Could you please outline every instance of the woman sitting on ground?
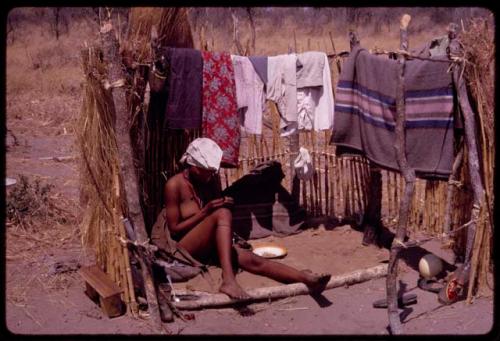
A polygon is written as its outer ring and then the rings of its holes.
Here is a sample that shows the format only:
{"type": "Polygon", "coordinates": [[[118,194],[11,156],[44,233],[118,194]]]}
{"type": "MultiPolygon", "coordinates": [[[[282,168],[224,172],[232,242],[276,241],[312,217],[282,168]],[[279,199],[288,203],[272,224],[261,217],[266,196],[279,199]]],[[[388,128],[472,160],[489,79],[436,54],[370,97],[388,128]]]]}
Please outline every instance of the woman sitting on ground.
{"type": "Polygon", "coordinates": [[[206,261],[212,257],[216,256],[222,269],[222,284],[218,290],[234,299],[245,299],[250,297],[236,281],[234,266],[255,274],[262,275],[283,283],[301,282],[307,285],[313,293],[319,293],[323,291],[331,275],[327,274],[317,275],[308,270],[299,271],[291,267],[259,256],[250,251],[233,244],[232,217],[230,208],[234,202],[231,197],[221,197],[219,186],[215,186],[222,156],[222,150],[213,140],[206,138],[197,138],[190,144],[180,161],[188,167],[168,180],[164,189],[167,226],[173,239],[177,240],[179,245],[189,252],[193,257],[201,261],[206,261]]]}

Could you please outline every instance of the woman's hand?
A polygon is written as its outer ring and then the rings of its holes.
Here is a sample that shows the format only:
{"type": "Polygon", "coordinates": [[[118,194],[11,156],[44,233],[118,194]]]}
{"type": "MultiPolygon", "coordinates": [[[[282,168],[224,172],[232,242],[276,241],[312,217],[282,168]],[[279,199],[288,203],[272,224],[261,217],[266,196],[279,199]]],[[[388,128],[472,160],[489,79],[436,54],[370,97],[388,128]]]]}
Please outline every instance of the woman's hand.
{"type": "Polygon", "coordinates": [[[223,207],[224,206],[230,206],[234,205],[234,199],[231,197],[223,197],[224,201],[223,207]]]}
{"type": "Polygon", "coordinates": [[[223,207],[232,206],[234,203],[234,199],[229,197],[223,197],[221,198],[215,199],[207,203],[202,209],[203,213],[207,215],[211,213],[219,208],[223,207]]]}

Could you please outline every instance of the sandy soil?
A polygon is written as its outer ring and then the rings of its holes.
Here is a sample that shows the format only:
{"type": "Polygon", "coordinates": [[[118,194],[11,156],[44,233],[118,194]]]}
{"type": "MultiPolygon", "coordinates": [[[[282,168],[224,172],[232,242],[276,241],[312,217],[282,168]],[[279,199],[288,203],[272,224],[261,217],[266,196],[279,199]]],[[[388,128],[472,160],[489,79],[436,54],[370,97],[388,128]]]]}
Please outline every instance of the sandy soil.
{"type": "MultiPolygon", "coordinates": [[[[6,231],[6,328],[13,334],[149,334],[155,332],[150,320],[132,318],[128,315],[110,319],[84,294],[84,283],[76,271],[79,266],[91,264],[93,258],[82,250],[76,226],[64,226],[54,229],[50,226],[28,237],[17,227],[9,226],[6,231]]],[[[193,320],[184,322],[179,319],[165,327],[173,334],[277,334],[281,335],[388,334],[387,310],[372,308],[372,302],[385,296],[385,278],[354,285],[327,290],[319,300],[307,295],[292,297],[270,302],[262,302],[249,305],[245,310],[229,308],[195,311],[193,320]]],[[[408,256],[406,261],[401,263],[400,287],[417,294],[418,302],[400,311],[405,333],[411,334],[487,334],[493,326],[493,297],[478,297],[470,306],[461,301],[450,306],[441,306],[435,294],[420,290],[416,285],[418,277],[415,258],[425,252],[433,252],[451,264],[454,257],[448,249],[442,249],[437,241],[431,241],[408,256]]],[[[269,237],[252,243],[270,241],[288,248],[288,256],[277,261],[302,269],[307,267],[314,271],[341,274],[376,265],[388,260],[389,254],[386,249],[361,245],[362,233],[353,229],[347,224],[326,231],[323,226],[284,238],[269,237]]],[[[59,162],[52,160],[40,160],[39,157],[77,155],[71,134],[36,136],[19,134],[18,138],[23,142],[18,146],[8,145],[6,176],[13,177],[22,174],[38,176],[56,186],[54,190],[63,199],[74,203],[73,210],[78,211],[78,177],[75,159],[59,162]]],[[[251,288],[278,285],[269,279],[243,272],[236,276],[244,288],[251,288]]],[[[186,283],[175,283],[177,289],[191,288],[215,292],[200,276],[186,283]]],[[[220,270],[211,267],[212,278],[219,279],[220,270]]]]}

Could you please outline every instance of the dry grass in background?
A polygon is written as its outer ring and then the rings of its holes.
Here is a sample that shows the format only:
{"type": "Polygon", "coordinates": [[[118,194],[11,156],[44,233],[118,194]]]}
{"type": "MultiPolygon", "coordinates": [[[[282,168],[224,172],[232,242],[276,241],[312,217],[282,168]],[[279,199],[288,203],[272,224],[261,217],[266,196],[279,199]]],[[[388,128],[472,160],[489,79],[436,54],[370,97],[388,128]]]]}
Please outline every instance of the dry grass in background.
{"type": "MultiPolygon", "coordinates": [[[[6,124],[12,135],[17,137],[17,145],[20,149],[9,149],[7,155],[7,170],[13,165],[20,165],[25,168],[26,174],[44,171],[44,163],[37,158],[48,155],[35,155],[33,160],[26,157],[32,149],[41,147],[35,138],[55,137],[54,142],[61,136],[61,145],[71,142],[77,115],[81,106],[81,85],[83,74],[78,63],[79,49],[75,48],[86,40],[92,39],[93,34],[88,24],[81,22],[71,24],[67,33],[57,40],[51,35],[45,22],[41,20],[37,22],[25,22],[17,26],[14,36],[7,40],[6,59],[6,124]],[[28,168],[31,161],[40,163],[36,167],[28,168]],[[29,161],[24,167],[25,161],[29,161]]],[[[68,186],[57,175],[49,176],[40,176],[17,174],[21,170],[13,168],[8,176],[17,177],[18,183],[6,193],[6,261],[14,261],[33,262],[36,256],[45,253],[47,249],[61,249],[75,245],[79,238],[77,198],[68,196],[58,189],[68,186]]],[[[59,167],[72,168],[65,164],[59,167]]],[[[50,142],[43,138],[43,143],[50,142]]]]}
{"type": "MultiPolygon", "coordinates": [[[[398,28],[400,15],[389,15],[387,23],[377,30],[374,23],[365,25],[361,23],[357,25],[350,25],[334,20],[329,21],[323,18],[313,24],[301,22],[300,17],[300,10],[296,8],[297,17],[293,17],[294,9],[275,9],[278,12],[274,20],[265,17],[254,16],[256,31],[256,49],[255,54],[272,55],[288,53],[289,49],[300,51],[317,50],[329,53],[333,52],[330,36],[331,32],[337,52],[344,50],[349,50],[349,43],[348,32],[351,28],[356,30],[362,45],[371,48],[378,47],[384,49],[397,49],[399,45],[399,32],[398,28]]],[[[192,9],[190,13],[193,31],[197,48],[200,48],[199,37],[202,29],[210,50],[237,52],[233,40],[233,26],[231,19],[225,20],[223,25],[204,17],[194,20],[195,10],[192,9]]],[[[415,47],[427,42],[434,37],[446,34],[446,27],[448,23],[434,24],[429,16],[421,17],[414,17],[409,29],[410,48],[415,47]]],[[[240,39],[242,43],[247,41],[250,37],[250,26],[248,17],[240,14],[238,18],[240,39]]],[[[230,18],[229,9],[227,16],[230,18]]]]}
{"type": "Polygon", "coordinates": [[[92,38],[91,32],[86,28],[76,25],[77,31],[73,31],[57,40],[45,33],[43,25],[32,24],[21,29],[25,34],[20,35],[24,39],[17,39],[9,45],[6,51],[6,101],[7,127],[19,134],[27,134],[32,133],[51,136],[70,133],[74,131],[74,124],[81,105],[81,84],[83,80],[83,74],[79,64],[79,46],[83,45],[84,41],[92,38]]]}

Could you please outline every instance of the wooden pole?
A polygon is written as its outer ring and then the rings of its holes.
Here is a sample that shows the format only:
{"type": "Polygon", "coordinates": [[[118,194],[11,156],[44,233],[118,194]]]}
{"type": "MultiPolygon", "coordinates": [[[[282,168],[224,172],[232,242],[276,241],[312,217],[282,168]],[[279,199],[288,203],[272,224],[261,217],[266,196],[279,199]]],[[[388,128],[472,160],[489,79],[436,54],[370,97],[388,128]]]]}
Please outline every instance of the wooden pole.
{"type": "MultiPolygon", "coordinates": [[[[201,292],[177,292],[178,295],[191,294],[199,295],[201,299],[190,301],[182,301],[173,303],[177,309],[192,310],[210,307],[218,307],[243,302],[248,303],[263,300],[269,300],[306,294],[310,293],[308,287],[301,282],[292,284],[270,287],[251,289],[246,292],[252,297],[248,300],[242,300],[232,299],[228,296],[224,294],[208,294],[201,292]]],[[[332,276],[326,286],[327,289],[364,282],[373,279],[381,278],[387,274],[387,267],[384,265],[379,265],[370,268],[364,269],[341,275],[336,276],[332,276]]]]}
{"type": "Polygon", "coordinates": [[[289,154],[290,176],[290,191],[295,201],[299,203],[300,187],[300,181],[295,173],[294,166],[294,161],[298,155],[299,147],[299,133],[297,132],[289,136],[289,147],[290,149],[289,154]]]}
{"type": "MultiPolygon", "coordinates": [[[[129,121],[128,112],[126,104],[126,96],[125,89],[121,87],[111,88],[116,118],[115,129],[119,160],[120,170],[124,186],[123,190],[125,195],[122,201],[123,205],[123,212],[134,225],[138,243],[146,243],[148,238],[144,223],[144,219],[139,200],[139,193],[137,183],[137,175],[134,169],[132,148],[129,127],[129,121]]],[[[112,84],[119,80],[125,79],[125,75],[119,53],[119,46],[111,20],[104,22],[100,29],[100,34],[102,43],[104,59],[109,65],[108,70],[109,82],[112,84]]],[[[151,269],[151,265],[142,251],[138,251],[138,259],[141,264],[141,268],[145,286],[149,312],[159,332],[163,334],[163,330],[159,313],[157,297],[154,287],[151,269]]]]}
{"type": "Polygon", "coordinates": [[[382,179],[381,170],[370,163],[370,171],[369,192],[368,203],[365,209],[365,217],[363,222],[364,228],[364,233],[362,241],[363,245],[373,244],[380,233],[381,219],[382,188],[382,179]]]}
{"type": "MultiPolygon", "coordinates": [[[[484,188],[480,173],[478,140],[476,132],[477,127],[474,113],[469,102],[466,85],[462,75],[464,67],[463,63],[453,65],[453,78],[457,92],[459,104],[462,110],[465,132],[465,141],[467,148],[469,174],[473,191],[473,205],[471,213],[471,223],[468,228],[465,259],[463,272],[467,274],[471,269],[471,260],[477,223],[479,216],[481,207],[484,201],[484,188]]],[[[450,51],[450,57],[460,57],[462,53],[459,41],[456,38],[456,25],[450,25],[449,33],[450,41],[449,49],[450,51]]],[[[472,291],[474,285],[475,267],[469,277],[469,285],[468,289],[467,302],[471,303],[472,291]]]]}
{"type": "Polygon", "coordinates": [[[322,157],[324,157],[325,172],[324,173],[324,186],[325,190],[324,194],[325,200],[325,209],[324,214],[328,216],[330,214],[329,205],[329,190],[330,192],[329,183],[329,171],[328,166],[329,168],[328,153],[328,131],[324,131],[324,141],[322,157]]]}
{"type": "MultiPolygon", "coordinates": [[[[403,243],[406,233],[408,214],[415,183],[415,173],[414,169],[410,168],[407,162],[405,150],[405,128],[404,130],[405,116],[404,83],[404,70],[405,58],[401,53],[398,57],[398,72],[396,96],[396,107],[397,111],[395,132],[396,134],[396,142],[395,146],[398,165],[405,181],[405,187],[404,196],[400,202],[400,206],[398,224],[396,234],[391,247],[387,279],[386,279],[388,311],[390,329],[393,334],[401,334],[403,331],[398,311],[397,294],[398,257],[401,247],[400,243],[403,243]]],[[[401,18],[400,25],[400,50],[408,51],[408,41],[407,28],[411,18],[407,13],[401,18]]]]}

